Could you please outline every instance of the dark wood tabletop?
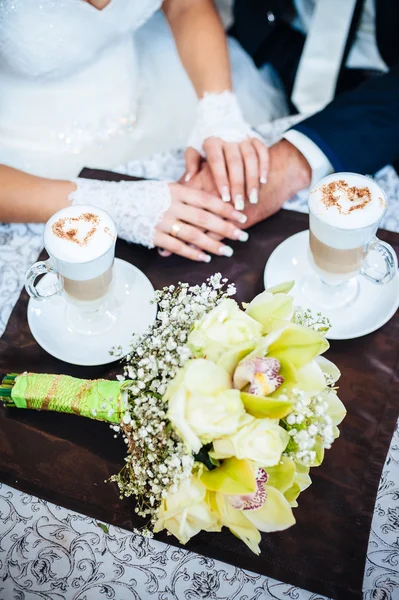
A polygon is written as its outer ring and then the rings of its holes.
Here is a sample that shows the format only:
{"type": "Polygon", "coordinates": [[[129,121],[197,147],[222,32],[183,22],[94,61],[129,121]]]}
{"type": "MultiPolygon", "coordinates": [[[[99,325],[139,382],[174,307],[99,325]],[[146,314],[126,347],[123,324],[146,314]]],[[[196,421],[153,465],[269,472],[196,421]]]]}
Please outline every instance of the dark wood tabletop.
{"type": "MultiPolygon", "coordinates": [[[[360,599],[368,539],[378,483],[398,413],[399,318],[397,313],[391,321],[375,333],[356,340],[333,342],[326,356],[337,364],[342,372],[339,394],[349,412],[341,427],[341,436],[327,453],[323,465],[310,473],[314,484],[299,497],[299,507],[293,510],[298,524],[285,532],[263,535],[260,556],[256,557],[244,545],[227,531],[217,534],[200,533],[185,548],[336,599],[347,600],[360,599]]],[[[0,480],[14,487],[68,508],[130,530],[139,523],[133,512],[131,500],[120,500],[116,486],[103,482],[122,467],[125,450],[122,440],[115,440],[108,425],[71,415],[44,413],[1,408],[0,413],[0,480]]],[[[278,215],[250,229],[248,243],[234,243],[234,258],[214,258],[210,264],[193,263],[176,256],[164,259],[154,250],[118,242],[116,255],[134,264],[148,276],[156,289],[177,282],[199,283],[218,270],[237,285],[237,301],[248,301],[263,290],[264,266],[272,251],[287,237],[307,228],[307,215],[282,210],[278,215]]],[[[50,356],[36,344],[29,330],[26,317],[28,297],[24,291],[14,310],[5,333],[0,340],[0,373],[30,371],[68,374],[83,378],[111,377],[122,370],[117,363],[102,367],[78,367],[64,363],[50,356]]],[[[382,231],[380,237],[391,244],[399,254],[399,235],[382,231]]],[[[117,179],[116,175],[100,173],[84,173],[98,178],[117,179]]],[[[160,534],[157,539],[178,545],[176,539],[160,534]]]]}

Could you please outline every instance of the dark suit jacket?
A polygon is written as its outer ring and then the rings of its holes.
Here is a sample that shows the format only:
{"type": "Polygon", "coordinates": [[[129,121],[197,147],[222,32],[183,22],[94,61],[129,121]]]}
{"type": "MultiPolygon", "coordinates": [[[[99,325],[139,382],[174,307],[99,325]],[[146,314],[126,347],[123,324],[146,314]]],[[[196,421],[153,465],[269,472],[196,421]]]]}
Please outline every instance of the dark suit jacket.
{"type": "MultiPolygon", "coordinates": [[[[295,128],[308,136],[323,150],[337,171],[351,171],[363,173],[372,173],[387,164],[397,161],[399,156],[399,0],[376,0],[376,32],[377,44],[381,55],[391,71],[384,75],[371,75],[367,72],[348,70],[342,67],[338,81],[335,99],[322,111],[298,124],[295,128]]],[[[305,37],[290,27],[289,23],[294,14],[292,0],[235,0],[234,15],[235,19],[232,33],[253,58],[258,66],[269,61],[279,74],[289,96],[290,95],[305,37]]],[[[358,0],[346,48],[343,64],[352,44],[363,5],[363,0],[358,0]]]]}

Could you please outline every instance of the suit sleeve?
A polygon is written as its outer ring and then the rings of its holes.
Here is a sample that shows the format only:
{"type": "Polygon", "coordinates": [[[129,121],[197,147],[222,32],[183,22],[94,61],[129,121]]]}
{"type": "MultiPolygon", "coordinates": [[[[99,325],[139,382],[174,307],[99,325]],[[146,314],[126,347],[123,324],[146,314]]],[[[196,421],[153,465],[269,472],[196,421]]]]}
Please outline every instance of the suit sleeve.
{"type": "Polygon", "coordinates": [[[299,123],[293,129],[302,133],[312,140],[324,153],[336,171],[348,171],[371,175],[384,166],[392,163],[399,158],[399,65],[395,65],[387,74],[373,77],[354,90],[341,94],[321,111],[299,123]]]}

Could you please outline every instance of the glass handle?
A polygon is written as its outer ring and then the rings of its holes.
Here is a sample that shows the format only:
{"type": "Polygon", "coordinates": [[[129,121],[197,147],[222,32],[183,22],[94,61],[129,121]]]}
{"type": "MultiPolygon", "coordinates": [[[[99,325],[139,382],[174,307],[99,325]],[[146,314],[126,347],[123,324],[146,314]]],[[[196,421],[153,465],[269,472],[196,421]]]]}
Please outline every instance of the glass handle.
{"type": "Polygon", "coordinates": [[[370,281],[377,284],[385,284],[390,282],[396,274],[398,269],[398,260],[394,249],[388,244],[375,237],[374,239],[370,241],[366,248],[366,259],[364,264],[360,271],[360,273],[370,281]],[[385,269],[381,271],[377,266],[370,265],[369,259],[372,252],[376,252],[383,258],[385,269]]]}
{"type": "Polygon", "coordinates": [[[25,288],[28,293],[33,299],[41,301],[45,300],[61,293],[63,288],[61,283],[57,278],[57,281],[39,290],[35,285],[37,277],[40,275],[50,273],[57,273],[49,260],[45,261],[40,261],[31,266],[26,273],[25,282],[25,288]]]}

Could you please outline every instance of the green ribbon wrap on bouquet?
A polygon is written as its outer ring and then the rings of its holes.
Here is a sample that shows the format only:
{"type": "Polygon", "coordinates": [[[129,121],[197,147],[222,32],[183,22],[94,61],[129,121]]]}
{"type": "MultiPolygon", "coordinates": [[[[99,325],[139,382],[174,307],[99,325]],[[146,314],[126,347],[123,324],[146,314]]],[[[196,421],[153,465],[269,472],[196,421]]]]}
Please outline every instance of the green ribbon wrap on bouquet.
{"type": "Polygon", "coordinates": [[[106,380],[102,379],[94,380],[79,379],[64,375],[39,374],[33,373],[26,373],[19,375],[12,374],[5,377],[0,388],[0,399],[5,405],[20,408],[62,412],[75,414],[97,420],[120,424],[125,410],[123,399],[123,391],[129,381],[106,380]]]}

